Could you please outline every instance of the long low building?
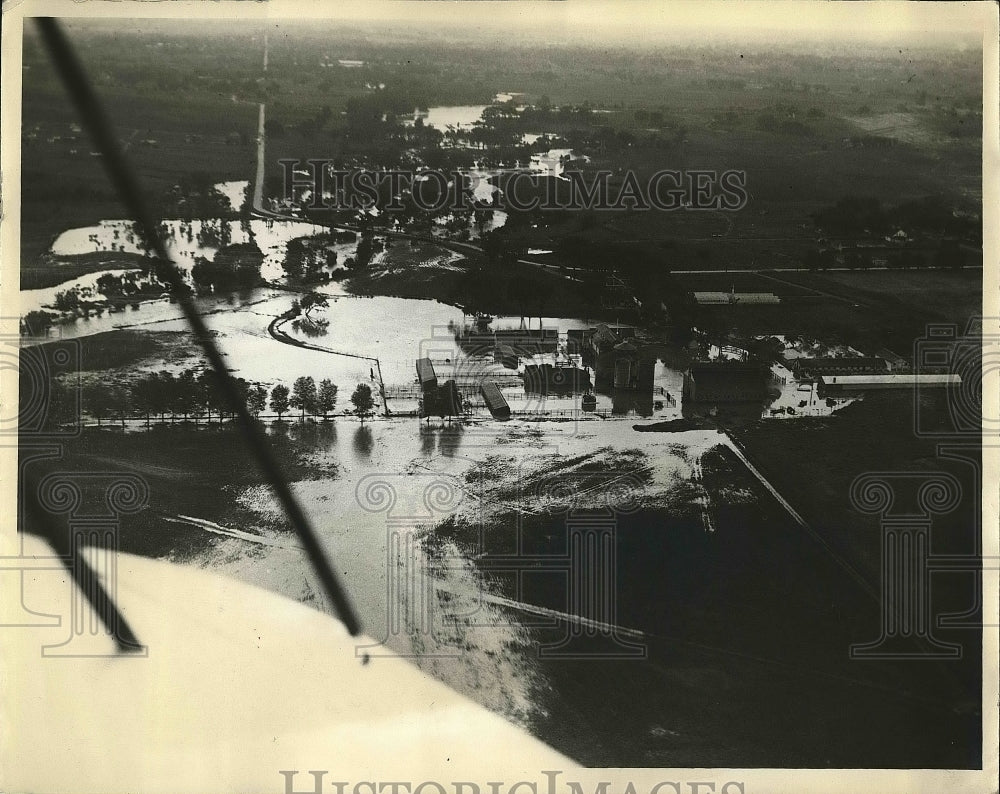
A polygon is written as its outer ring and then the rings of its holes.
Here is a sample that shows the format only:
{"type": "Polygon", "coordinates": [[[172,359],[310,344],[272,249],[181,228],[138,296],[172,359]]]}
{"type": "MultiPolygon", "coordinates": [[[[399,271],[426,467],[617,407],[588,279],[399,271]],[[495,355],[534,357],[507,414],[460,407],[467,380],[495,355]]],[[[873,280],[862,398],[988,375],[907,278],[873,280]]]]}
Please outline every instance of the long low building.
{"type": "Polygon", "coordinates": [[[718,291],[695,291],[691,294],[698,305],[737,305],[742,304],[747,305],[776,304],[780,303],[780,299],[775,293],[752,293],[746,292],[742,293],[718,291]]]}
{"type": "Polygon", "coordinates": [[[959,374],[883,374],[881,375],[829,375],[819,377],[819,385],[821,392],[843,392],[878,390],[925,388],[942,388],[957,387],[962,383],[959,374]]]}
{"type": "Polygon", "coordinates": [[[798,377],[809,376],[863,376],[879,376],[889,373],[890,369],[886,361],[878,357],[840,356],[842,357],[819,357],[815,358],[801,357],[792,360],[789,366],[798,377]]]}

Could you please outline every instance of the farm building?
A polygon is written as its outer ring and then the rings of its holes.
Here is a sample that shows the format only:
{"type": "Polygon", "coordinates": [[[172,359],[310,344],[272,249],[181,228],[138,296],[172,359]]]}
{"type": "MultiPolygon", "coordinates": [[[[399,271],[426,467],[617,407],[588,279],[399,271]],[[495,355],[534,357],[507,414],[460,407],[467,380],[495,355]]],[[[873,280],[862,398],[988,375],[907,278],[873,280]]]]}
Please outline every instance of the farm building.
{"type": "Polygon", "coordinates": [[[793,360],[791,367],[797,377],[809,376],[816,377],[827,375],[875,375],[889,373],[889,366],[884,359],[877,357],[860,357],[844,356],[839,357],[799,358],[793,360]]]}
{"type": "Polygon", "coordinates": [[[953,388],[961,385],[961,377],[956,374],[883,374],[879,375],[834,375],[824,376],[819,379],[819,391],[821,395],[832,393],[901,389],[953,388]]]}
{"type": "Polygon", "coordinates": [[[683,393],[684,399],[693,402],[757,402],[767,399],[770,373],[767,367],[762,365],[736,362],[693,363],[684,376],[683,393]]]}
{"type": "Polygon", "coordinates": [[[456,340],[464,351],[487,355],[499,345],[504,344],[519,352],[524,358],[543,352],[554,352],[558,347],[559,333],[557,328],[533,329],[514,329],[482,330],[466,328],[456,334],[456,340]]]}
{"type": "Polygon", "coordinates": [[[438,385],[436,375],[430,358],[421,358],[416,360],[416,367],[417,377],[421,387],[425,393],[429,390],[436,390],[438,385]]]}
{"type": "Polygon", "coordinates": [[[494,353],[494,362],[502,364],[505,368],[517,370],[519,363],[519,357],[514,348],[507,344],[498,344],[494,353]]]}
{"type": "Polygon", "coordinates": [[[780,298],[772,293],[744,293],[716,291],[696,291],[691,294],[698,305],[751,305],[774,304],[780,303],[780,298]]]}
{"type": "Polygon", "coordinates": [[[526,364],[523,376],[524,389],[527,393],[538,394],[577,393],[591,387],[590,373],[585,369],[569,363],[561,363],[555,364],[543,363],[541,364],[526,364]]]}
{"type": "Polygon", "coordinates": [[[511,415],[510,408],[497,385],[494,381],[483,381],[480,386],[480,393],[493,418],[503,420],[509,419],[511,415]]]}
{"type": "Polygon", "coordinates": [[[875,353],[877,357],[883,359],[891,372],[903,372],[910,369],[909,363],[905,358],[886,348],[882,348],[875,353]]]}
{"type": "Polygon", "coordinates": [[[630,342],[622,342],[614,347],[612,352],[613,358],[613,384],[615,389],[635,389],[638,385],[638,348],[630,342]]]}

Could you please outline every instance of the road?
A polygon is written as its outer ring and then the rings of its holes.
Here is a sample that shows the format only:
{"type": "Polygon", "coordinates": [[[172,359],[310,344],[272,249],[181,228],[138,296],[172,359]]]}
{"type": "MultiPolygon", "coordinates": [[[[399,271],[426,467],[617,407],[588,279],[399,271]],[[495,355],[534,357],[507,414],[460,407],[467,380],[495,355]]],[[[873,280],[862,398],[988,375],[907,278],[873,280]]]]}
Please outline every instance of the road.
{"type": "Polygon", "coordinates": [[[277,315],[269,324],[267,329],[270,336],[277,341],[294,346],[315,350],[331,354],[364,360],[374,363],[374,368],[378,373],[378,379],[384,414],[388,417],[390,413],[387,400],[385,386],[381,371],[380,363],[378,358],[357,353],[340,351],[300,340],[287,334],[278,327],[288,319],[277,315]]]}

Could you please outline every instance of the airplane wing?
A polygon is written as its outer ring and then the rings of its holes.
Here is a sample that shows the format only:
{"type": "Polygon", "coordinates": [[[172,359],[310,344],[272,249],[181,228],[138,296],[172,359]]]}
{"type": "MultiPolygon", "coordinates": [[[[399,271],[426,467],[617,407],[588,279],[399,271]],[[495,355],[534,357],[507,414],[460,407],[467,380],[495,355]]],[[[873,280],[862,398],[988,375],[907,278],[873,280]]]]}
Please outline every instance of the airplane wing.
{"type": "MultiPolygon", "coordinates": [[[[380,656],[365,664],[354,649],[375,642],[364,636],[352,638],[339,621],[291,600],[198,568],[121,554],[117,558],[116,602],[147,650],[145,654],[115,654],[115,646],[100,621],[72,620],[87,610],[64,570],[23,571],[22,604],[33,612],[59,617],[58,625],[5,627],[0,633],[5,730],[0,760],[4,790],[123,792],[287,791],[284,771],[299,771],[291,779],[291,791],[336,791],[331,781],[347,781],[346,794],[360,781],[442,781],[473,781],[533,779],[544,769],[567,769],[573,763],[510,723],[449,689],[402,658],[380,656]],[[310,770],[324,771],[319,789],[310,770]]],[[[45,542],[26,534],[22,555],[43,557],[53,554],[45,542]]],[[[84,556],[100,571],[100,555],[88,549],[84,556]]]]}

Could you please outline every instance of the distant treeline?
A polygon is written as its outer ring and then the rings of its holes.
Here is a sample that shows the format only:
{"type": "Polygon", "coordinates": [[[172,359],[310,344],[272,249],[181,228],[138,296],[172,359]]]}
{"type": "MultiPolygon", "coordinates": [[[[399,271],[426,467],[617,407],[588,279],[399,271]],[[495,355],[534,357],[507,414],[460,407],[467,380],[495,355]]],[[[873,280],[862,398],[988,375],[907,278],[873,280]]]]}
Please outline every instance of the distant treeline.
{"type": "Polygon", "coordinates": [[[958,213],[940,196],[931,196],[903,202],[894,207],[883,206],[876,197],[846,196],[834,204],[815,213],[813,218],[817,227],[827,233],[837,235],[885,234],[902,230],[908,233],[935,233],[954,237],[969,238],[981,234],[981,224],[977,219],[958,213]]]}

